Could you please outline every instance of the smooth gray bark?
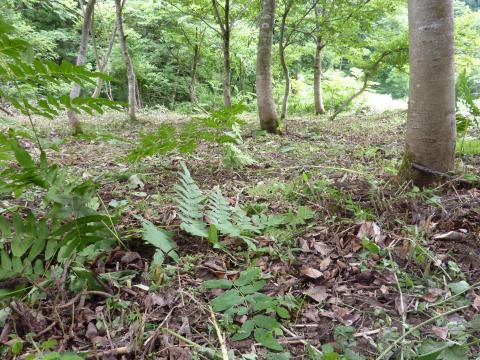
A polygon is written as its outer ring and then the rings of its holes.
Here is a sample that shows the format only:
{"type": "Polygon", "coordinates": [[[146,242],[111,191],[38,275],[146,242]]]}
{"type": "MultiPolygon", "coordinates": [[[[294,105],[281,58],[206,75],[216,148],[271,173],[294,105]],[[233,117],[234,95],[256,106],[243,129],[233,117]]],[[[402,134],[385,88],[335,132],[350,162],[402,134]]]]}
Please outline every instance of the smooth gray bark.
{"type": "Polygon", "coordinates": [[[257,104],[261,129],[265,130],[270,133],[279,133],[279,126],[278,117],[273,96],[272,81],[272,57],[273,29],[274,25],[276,4],[275,0],[262,0],[262,10],[259,29],[259,38],[257,54],[256,77],[256,84],[257,104]]]}
{"type": "Polygon", "coordinates": [[[407,180],[412,180],[419,185],[428,185],[433,183],[436,179],[434,172],[444,173],[454,169],[455,161],[456,133],[455,112],[455,75],[454,52],[454,21],[453,0],[409,0],[408,8],[409,12],[410,46],[409,60],[410,64],[410,87],[405,159],[401,171],[401,176],[407,180]],[[412,168],[412,164],[418,164],[433,171],[432,173],[422,172],[412,168]]]}
{"type": "MultiPolygon", "coordinates": [[[[76,65],[80,66],[85,64],[88,47],[88,43],[90,30],[94,8],[95,0],[89,0],[85,8],[82,29],[81,39],[79,51],[76,61],[76,65]]],[[[82,132],[81,124],[77,114],[73,110],[68,110],[67,115],[74,134],[77,134],[82,132]]],[[[70,99],[72,100],[80,96],[81,89],[79,84],[73,82],[72,87],[70,94],[70,99]]]]}

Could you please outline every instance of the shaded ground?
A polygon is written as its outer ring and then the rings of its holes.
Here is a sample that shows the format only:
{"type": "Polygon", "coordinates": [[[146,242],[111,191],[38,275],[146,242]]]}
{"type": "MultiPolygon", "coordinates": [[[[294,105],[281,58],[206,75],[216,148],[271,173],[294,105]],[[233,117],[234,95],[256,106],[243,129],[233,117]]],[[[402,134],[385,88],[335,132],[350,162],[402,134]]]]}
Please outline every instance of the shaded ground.
{"type": "MultiPolygon", "coordinates": [[[[291,319],[283,322],[283,335],[278,338],[293,358],[315,359],[315,351],[328,342],[336,352],[347,354],[350,350],[374,359],[402,334],[402,324],[413,326],[469,302],[474,305],[424,325],[404,342],[404,354],[408,359],[426,338],[439,342],[458,341],[458,334],[448,324],[466,325],[480,309],[479,293],[469,289],[454,301],[441,303],[457,292],[447,285],[464,281],[471,286],[480,280],[480,193],[478,182],[480,157],[471,154],[458,161],[459,169],[473,181],[466,183],[452,180],[434,189],[422,190],[397,184],[394,176],[402,153],[404,132],[404,114],[340,118],[333,124],[324,119],[296,118],[289,121],[289,133],[281,137],[256,134],[253,121],[243,132],[244,142],[242,149],[254,157],[258,164],[235,170],[222,166],[222,147],[204,143],[193,156],[152,157],[130,165],[123,158],[142,131],[151,131],[160,121],[183,122],[184,117],[172,115],[144,116],[140,124],[130,125],[110,116],[88,120],[88,134],[82,138],[66,137],[58,152],[49,152],[49,158],[82,178],[93,178],[101,184],[99,195],[105,204],[126,200],[127,205],[117,229],[129,249],[116,249],[89,265],[97,274],[133,269],[135,276],[127,281],[106,281],[106,291],[75,294],[62,287],[62,278],[57,289],[47,289],[47,297],[32,306],[18,300],[12,307],[12,326],[20,337],[33,332],[33,343],[55,338],[60,350],[83,352],[92,358],[128,358],[189,359],[194,356],[205,357],[200,346],[218,350],[219,340],[213,329],[208,301],[221,292],[201,288],[204,280],[220,278],[235,279],[240,271],[253,264],[271,275],[264,293],[281,297],[293,295],[297,306],[291,310],[291,319]],[[251,213],[294,213],[303,205],[316,212],[313,219],[258,238],[261,249],[258,253],[247,252],[244,247],[226,239],[233,256],[212,249],[206,241],[186,235],[178,229],[179,220],[173,201],[173,187],[178,179],[179,162],[183,158],[200,188],[208,191],[218,184],[233,204],[238,203],[251,213]],[[137,230],[141,227],[134,215],[140,215],[154,223],[176,232],[175,239],[181,259],[178,265],[171,263],[162,270],[148,271],[153,250],[144,244],[137,230]],[[135,190],[129,187],[128,179],[136,173],[144,184],[135,190]]],[[[257,354],[257,358],[265,358],[266,350],[252,339],[233,343],[228,336],[229,328],[217,313],[216,318],[227,337],[226,348],[237,350],[236,354],[257,354]]],[[[66,135],[62,123],[39,124],[40,131],[52,139],[66,135]]],[[[462,358],[473,358],[478,348],[478,338],[462,330],[469,343],[462,358]]],[[[387,354],[396,359],[402,355],[398,352],[387,354]]],[[[35,349],[30,345],[24,350],[33,353],[35,349]]],[[[246,319],[236,318],[235,323],[241,324],[246,319]]]]}

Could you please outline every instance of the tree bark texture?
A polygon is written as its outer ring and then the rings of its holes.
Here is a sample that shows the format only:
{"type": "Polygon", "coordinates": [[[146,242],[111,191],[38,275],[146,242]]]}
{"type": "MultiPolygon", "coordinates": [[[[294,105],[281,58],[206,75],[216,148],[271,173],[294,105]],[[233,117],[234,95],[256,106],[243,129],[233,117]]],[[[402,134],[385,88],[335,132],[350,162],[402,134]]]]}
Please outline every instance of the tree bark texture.
{"type": "MultiPolygon", "coordinates": [[[[88,47],[88,43],[90,30],[94,8],[95,0],[89,0],[86,6],[84,13],[80,46],[78,55],[76,61],[76,65],[80,66],[85,64],[88,47]]],[[[68,110],[67,115],[74,134],[77,134],[82,132],[81,124],[77,114],[73,110],[68,110]]],[[[70,94],[70,99],[72,100],[76,98],[80,95],[81,89],[79,84],[73,82],[72,87],[70,94]]]]}
{"type": "Polygon", "coordinates": [[[256,77],[256,84],[257,104],[261,129],[265,130],[270,133],[279,133],[279,126],[278,117],[273,96],[272,81],[272,55],[273,33],[276,3],[275,0],[262,0],[262,10],[259,29],[259,38],[257,54],[256,77]]]}
{"type": "Polygon", "coordinates": [[[136,120],[136,80],[133,63],[129,53],[123,26],[122,14],[122,10],[123,6],[120,0],[115,0],[116,9],[117,27],[119,35],[120,45],[124,59],[127,71],[128,93],[128,114],[131,120],[134,121],[136,120]]]}
{"type": "Polygon", "coordinates": [[[410,66],[410,87],[408,116],[406,138],[406,150],[404,162],[400,172],[401,177],[405,180],[412,180],[418,185],[423,186],[433,184],[436,179],[432,172],[445,173],[453,169],[455,164],[456,131],[455,114],[455,75],[454,52],[454,23],[453,0],[409,0],[408,9],[409,16],[410,66]],[[412,164],[417,164],[434,171],[429,173],[416,170],[412,168],[412,164]]]}

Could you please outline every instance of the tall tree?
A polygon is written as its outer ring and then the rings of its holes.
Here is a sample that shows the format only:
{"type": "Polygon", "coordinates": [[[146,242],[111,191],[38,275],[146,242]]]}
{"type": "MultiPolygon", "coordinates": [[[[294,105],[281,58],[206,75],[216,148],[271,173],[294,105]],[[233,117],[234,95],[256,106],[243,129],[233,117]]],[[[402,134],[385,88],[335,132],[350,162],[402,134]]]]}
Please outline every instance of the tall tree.
{"type": "Polygon", "coordinates": [[[218,0],[212,0],[215,16],[220,29],[219,33],[222,39],[223,59],[223,89],[224,107],[231,107],[232,103],[231,96],[231,66],[230,45],[232,25],[233,23],[230,18],[231,14],[230,0],[225,0],[221,12],[218,0]]]}
{"type": "MultiPolygon", "coordinates": [[[[86,61],[86,57],[87,53],[89,36],[95,4],[95,0],[89,0],[86,5],[83,11],[83,21],[81,39],[79,51],[76,61],[76,65],[84,65],[86,61]]],[[[80,120],[75,112],[70,109],[67,113],[72,129],[75,134],[81,133],[82,131],[80,120]]],[[[79,83],[73,83],[72,88],[70,94],[70,99],[72,100],[80,96],[81,89],[79,83]]],[[[84,5],[83,0],[80,0],[80,6],[83,8],[84,5]]]]}
{"type": "MultiPolygon", "coordinates": [[[[106,50],[103,58],[101,61],[99,54],[96,38],[96,30],[93,22],[92,21],[91,32],[92,36],[96,62],[97,68],[98,71],[103,73],[107,67],[112,52],[116,37],[117,29],[118,31],[116,24],[115,24],[106,50]]],[[[94,91],[92,95],[93,98],[98,98],[101,92],[104,82],[104,78],[98,78],[96,84],[94,91]]]]}
{"type": "Polygon", "coordinates": [[[325,110],[323,98],[322,85],[322,53],[325,46],[320,30],[321,23],[320,21],[321,15],[321,11],[320,7],[317,3],[315,6],[315,36],[316,52],[314,60],[314,102],[316,115],[324,114],[325,110]]]}
{"type": "Polygon", "coordinates": [[[119,34],[120,45],[124,59],[127,71],[128,91],[128,113],[131,120],[136,121],[136,78],[134,70],[134,66],[129,53],[123,26],[122,11],[126,0],[115,0],[116,12],[117,29],[119,34]]]}
{"type": "Polygon", "coordinates": [[[265,130],[270,133],[279,133],[279,121],[273,96],[272,83],[272,55],[273,33],[275,18],[276,0],[262,0],[262,7],[259,31],[259,36],[257,54],[256,79],[256,84],[257,104],[261,129],[265,130]]]}
{"type": "Polygon", "coordinates": [[[293,0],[284,0],[282,12],[281,17],[280,32],[279,47],[279,56],[280,62],[285,80],[284,93],[283,102],[282,100],[281,116],[280,116],[283,121],[286,118],[288,106],[288,101],[290,93],[291,83],[289,70],[288,65],[285,58],[285,52],[288,42],[285,38],[286,26],[286,22],[293,5],[293,0]]]}
{"type": "Polygon", "coordinates": [[[408,8],[410,52],[409,56],[410,68],[410,88],[405,157],[401,172],[403,179],[412,180],[420,186],[432,184],[436,179],[436,175],[450,171],[454,168],[456,139],[455,110],[455,76],[454,53],[454,21],[453,0],[409,0],[408,8]]]}

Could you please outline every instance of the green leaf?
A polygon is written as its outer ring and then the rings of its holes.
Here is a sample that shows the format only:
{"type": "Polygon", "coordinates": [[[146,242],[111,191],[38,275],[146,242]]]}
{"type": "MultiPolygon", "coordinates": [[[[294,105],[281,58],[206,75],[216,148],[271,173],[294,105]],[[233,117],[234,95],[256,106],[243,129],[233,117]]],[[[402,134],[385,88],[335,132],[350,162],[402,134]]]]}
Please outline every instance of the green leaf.
{"type": "Polygon", "coordinates": [[[240,287],[248,284],[252,284],[261,274],[261,269],[259,268],[250,268],[241,272],[239,278],[235,281],[235,285],[240,287]]]}
{"type": "Polygon", "coordinates": [[[240,294],[238,290],[229,290],[210,301],[210,305],[211,305],[213,310],[217,312],[221,312],[226,310],[235,305],[238,305],[244,303],[244,298],[240,294]]]}
{"type": "Polygon", "coordinates": [[[249,295],[259,291],[260,290],[266,285],[266,281],[264,280],[259,280],[261,281],[256,281],[252,284],[246,285],[239,288],[240,292],[244,294],[245,295],[249,295]]]}
{"type": "Polygon", "coordinates": [[[288,319],[290,318],[290,314],[288,310],[286,308],[279,306],[277,306],[276,311],[277,315],[281,318],[284,319],[288,319]]]}
{"type": "Polygon", "coordinates": [[[381,248],[376,244],[372,241],[367,238],[364,238],[362,241],[362,245],[364,250],[368,251],[368,252],[377,254],[380,252],[381,248]]]}
{"type": "Polygon", "coordinates": [[[224,289],[228,290],[228,289],[232,288],[233,284],[231,280],[225,279],[218,279],[214,280],[211,280],[205,281],[202,286],[206,289],[224,289]]]}
{"type": "Polygon", "coordinates": [[[156,247],[161,254],[156,255],[155,264],[160,266],[163,262],[165,254],[167,255],[177,262],[179,261],[179,256],[174,250],[174,243],[172,240],[173,235],[172,233],[156,227],[149,221],[144,219],[142,220],[143,232],[143,239],[148,243],[156,247]]]}
{"type": "Polygon", "coordinates": [[[470,288],[470,285],[465,281],[458,281],[460,282],[452,283],[448,284],[448,286],[452,291],[454,294],[458,294],[462,293],[466,291],[470,288]]]}
{"type": "Polygon", "coordinates": [[[255,329],[254,334],[255,340],[261,344],[268,349],[276,351],[281,351],[284,349],[283,348],[280,343],[279,343],[274,339],[272,331],[268,331],[264,329],[260,328],[256,328],[258,329],[255,329]]]}
{"type": "Polygon", "coordinates": [[[264,329],[269,330],[279,329],[280,325],[276,319],[270,316],[260,315],[255,315],[252,319],[257,326],[264,329]]]}
{"type": "Polygon", "coordinates": [[[232,338],[233,341],[240,341],[244,340],[249,337],[252,333],[255,326],[255,324],[253,320],[246,320],[241,327],[237,332],[232,338]]]}

